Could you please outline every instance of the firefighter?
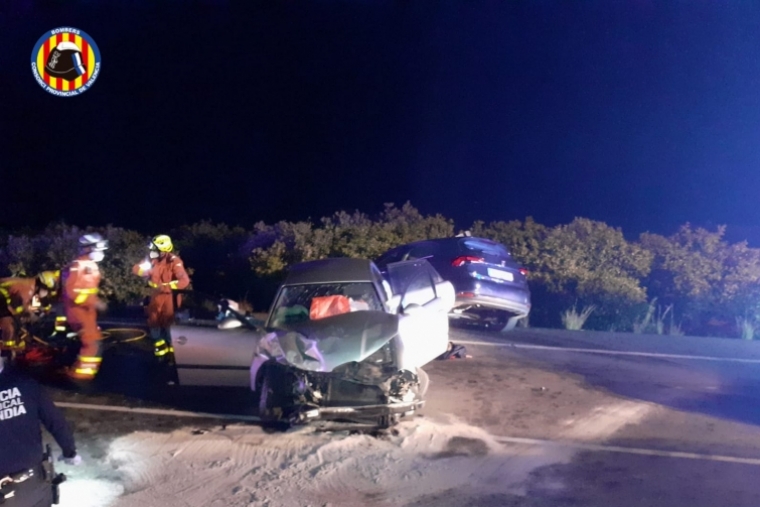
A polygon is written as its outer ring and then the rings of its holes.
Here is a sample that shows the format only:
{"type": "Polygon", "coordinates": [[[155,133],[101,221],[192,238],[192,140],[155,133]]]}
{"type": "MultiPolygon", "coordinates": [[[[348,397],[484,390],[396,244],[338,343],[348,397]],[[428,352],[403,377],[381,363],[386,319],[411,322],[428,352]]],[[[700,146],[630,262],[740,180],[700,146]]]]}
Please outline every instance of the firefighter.
{"type": "Polygon", "coordinates": [[[82,235],[79,239],[79,256],[68,265],[62,275],[63,295],[63,305],[66,319],[71,330],[79,335],[81,347],[77,360],[68,372],[69,377],[75,380],[89,381],[94,379],[98,372],[102,361],[102,335],[97,323],[97,311],[105,308],[98,296],[101,274],[98,263],[103,260],[105,251],[108,247],[108,242],[98,233],[82,235]]]}
{"type": "Polygon", "coordinates": [[[57,302],[60,290],[61,271],[45,271],[39,274],[37,278],[44,289],[37,293],[33,299],[32,304],[32,308],[36,311],[47,313],[51,312],[53,307],[54,302],[57,302]]]}
{"type": "Polygon", "coordinates": [[[55,477],[51,461],[43,459],[41,424],[51,433],[63,452],[59,459],[70,465],[80,465],[81,459],[76,448],[74,436],[63,415],[36,381],[12,370],[11,366],[5,366],[0,355],[0,440],[2,447],[0,454],[0,504],[16,507],[48,507],[57,502],[57,485],[61,479],[55,477]]]}
{"type": "Polygon", "coordinates": [[[15,348],[20,345],[17,341],[17,337],[21,330],[18,328],[22,319],[29,318],[34,310],[41,306],[40,302],[53,296],[57,289],[61,272],[46,271],[33,278],[8,278],[0,279],[0,295],[2,299],[0,303],[0,340],[6,348],[15,348]]]}
{"type": "Polygon", "coordinates": [[[174,290],[182,290],[189,286],[190,279],[179,256],[173,252],[174,248],[170,237],[166,235],[158,235],[153,238],[149,245],[149,255],[143,262],[134,266],[132,271],[136,275],[146,278],[151,289],[151,293],[147,308],[147,321],[151,337],[154,343],[154,352],[157,357],[162,357],[172,350],[170,327],[174,322],[175,304],[178,309],[181,305],[181,295],[173,293],[174,290]]]}

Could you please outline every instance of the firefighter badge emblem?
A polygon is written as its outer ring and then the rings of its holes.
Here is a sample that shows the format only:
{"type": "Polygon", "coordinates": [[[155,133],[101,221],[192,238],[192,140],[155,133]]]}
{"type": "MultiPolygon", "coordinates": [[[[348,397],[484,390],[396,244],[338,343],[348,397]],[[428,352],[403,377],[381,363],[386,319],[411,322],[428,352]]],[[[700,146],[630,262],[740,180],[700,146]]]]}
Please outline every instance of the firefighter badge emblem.
{"type": "Polygon", "coordinates": [[[65,97],[79,95],[90,88],[100,73],[101,62],[99,49],[93,39],[86,33],[78,29],[70,27],[61,27],[47,32],[39,39],[32,52],[31,59],[32,72],[38,84],[45,90],[54,95],[65,97]]]}

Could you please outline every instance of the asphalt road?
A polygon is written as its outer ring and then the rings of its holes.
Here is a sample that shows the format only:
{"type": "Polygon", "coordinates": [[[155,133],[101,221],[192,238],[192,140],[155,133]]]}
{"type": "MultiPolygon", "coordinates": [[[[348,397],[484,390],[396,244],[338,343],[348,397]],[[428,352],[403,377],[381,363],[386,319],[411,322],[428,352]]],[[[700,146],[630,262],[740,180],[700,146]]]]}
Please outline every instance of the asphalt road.
{"type": "MultiPolygon", "coordinates": [[[[515,456],[532,456],[529,468],[519,458],[514,468],[522,473],[520,490],[489,498],[431,498],[429,505],[577,506],[582,505],[645,506],[760,506],[760,482],[753,479],[760,471],[760,343],[721,339],[519,329],[505,334],[452,330],[451,341],[465,344],[473,359],[430,364],[431,389],[426,418],[451,413],[496,435],[515,448],[515,456]],[[535,451],[544,457],[536,461],[535,451]]],[[[251,414],[246,390],[164,387],[146,349],[135,348],[106,359],[101,380],[89,392],[48,379],[57,401],[251,414]]],[[[99,431],[92,421],[98,418],[113,419],[113,432],[149,427],[170,429],[188,422],[151,416],[76,415],[77,411],[68,411],[94,433],[99,431]]]]}
{"type": "MultiPolygon", "coordinates": [[[[527,485],[529,500],[523,505],[708,506],[720,505],[743,506],[760,506],[760,483],[755,479],[760,470],[760,343],[714,338],[633,335],[629,334],[517,329],[514,333],[502,335],[452,332],[452,340],[464,343],[475,354],[485,354],[505,360],[514,360],[575,379],[591,389],[644,408],[644,412],[614,432],[591,440],[600,449],[579,447],[568,462],[545,466],[534,471],[527,485]]],[[[556,439],[556,435],[534,434],[538,438],[556,439]]],[[[553,433],[544,426],[537,433],[553,433]]]]}

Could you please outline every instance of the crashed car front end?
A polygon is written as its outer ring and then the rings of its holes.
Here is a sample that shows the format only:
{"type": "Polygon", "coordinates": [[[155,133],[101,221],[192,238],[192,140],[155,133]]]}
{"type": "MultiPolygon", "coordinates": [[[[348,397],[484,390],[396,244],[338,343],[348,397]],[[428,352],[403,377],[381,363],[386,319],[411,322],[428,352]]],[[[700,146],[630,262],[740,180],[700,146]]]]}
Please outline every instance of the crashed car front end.
{"type": "Polygon", "coordinates": [[[385,280],[375,265],[369,260],[340,258],[306,262],[293,266],[286,280],[281,286],[270,310],[264,335],[258,340],[250,370],[250,386],[258,398],[259,413],[264,422],[271,421],[296,423],[316,419],[355,421],[373,420],[382,425],[391,425],[421,406],[428,382],[423,366],[445,352],[448,345],[448,314],[454,302],[453,286],[441,278],[425,260],[397,263],[391,267],[389,280],[385,280]]]}
{"type": "Polygon", "coordinates": [[[399,322],[405,317],[377,311],[360,311],[330,317],[266,334],[260,341],[251,368],[252,386],[256,386],[260,395],[260,415],[266,419],[286,419],[290,422],[303,422],[316,419],[353,420],[393,418],[412,412],[423,405],[419,371],[399,370],[399,322]]]}

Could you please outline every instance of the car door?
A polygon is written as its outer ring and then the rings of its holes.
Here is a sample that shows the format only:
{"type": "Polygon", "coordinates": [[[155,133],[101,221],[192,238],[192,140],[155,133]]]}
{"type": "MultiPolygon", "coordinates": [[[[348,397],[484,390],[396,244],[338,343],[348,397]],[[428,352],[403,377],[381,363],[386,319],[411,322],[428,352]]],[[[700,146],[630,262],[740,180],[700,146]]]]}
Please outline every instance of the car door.
{"type": "Polygon", "coordinates": [[[231,386],[250,387],[250,367],[257,341],[262,334],[246,327],[227,329],[220,329],[215,325],[208,323],[204,325],[181,324],[172,327],[172,342],[178,378],[180,385],[205,386],[231,386]]]}
{"type": "Polygon", "coordinates": [[[399,333],[397,347],[398,353],[397,358],[399,368],[410,370],[428,363],[447,350],[448,342],[448,313],[453,303],[453,288],[449,282],[443,281],[427,260],[415,260],[391,264],[387,267],[393,293],[401,296],[401,311],[399,323],[399,333]]]}

